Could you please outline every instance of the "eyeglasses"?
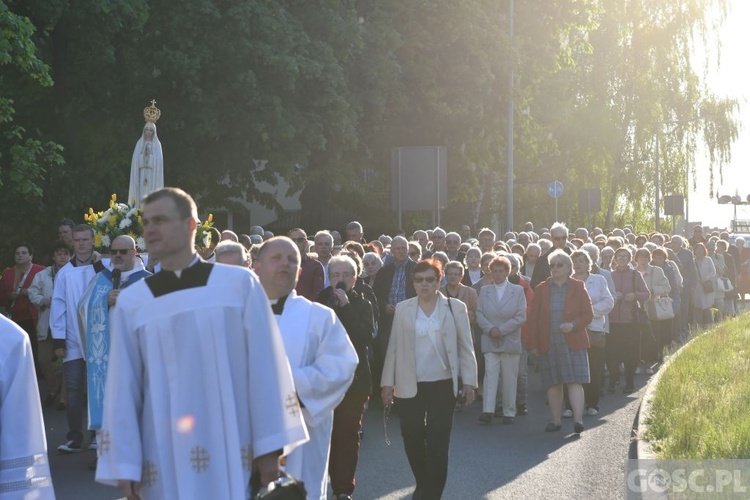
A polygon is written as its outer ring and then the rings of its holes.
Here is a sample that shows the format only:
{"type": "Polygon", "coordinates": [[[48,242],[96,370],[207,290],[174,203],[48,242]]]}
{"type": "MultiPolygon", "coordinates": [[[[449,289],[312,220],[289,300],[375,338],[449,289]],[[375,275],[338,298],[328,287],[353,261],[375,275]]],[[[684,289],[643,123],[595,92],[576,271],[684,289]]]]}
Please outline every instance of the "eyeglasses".
{"type": "Polygon", "coordinates": [[[111,249],[112,256],[113,255],[118,255],[118,254],[123,256],[128,255],[131,251],[132,253],[132,249],[111,249]]]}
{"type": "Polygon", "coordinates": [[[431,284],[435,283],[437,280],[437,278],[433,276],[431,277],[427,277],[415,276],[413,279],[415,283],[420,284],[424,282],[431,284]]]}
{"type": "Polygon", "coordinates": [[[548,265],[551,269],[554,268],[562,268],[566,267],[566,265],[562,263],[552,263],[548,265]]]}
{"type": "Polygon", "coordinates": [[[303,237],[298,237],[296,238],[290,238],[296,243],[301,243],[307,241],[307,238],[303,237]]]}

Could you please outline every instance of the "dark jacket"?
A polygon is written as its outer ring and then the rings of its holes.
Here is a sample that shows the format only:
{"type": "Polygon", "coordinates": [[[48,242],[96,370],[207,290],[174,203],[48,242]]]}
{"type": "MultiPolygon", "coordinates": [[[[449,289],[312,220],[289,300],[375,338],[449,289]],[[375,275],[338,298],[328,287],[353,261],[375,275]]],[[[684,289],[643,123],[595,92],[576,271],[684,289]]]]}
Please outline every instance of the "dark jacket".
{"type": "Polygon", "coordinates": [[[373,308],[371,303],[354,290],[347,292],[349,304],[342,307],[335,301],[332,286],[321,290],[316,301],[333,309],[342,323],[357,353],[359,360],[352,383],[346,393],[371,394],[371,373],[369,359],[369,349],[374,337],[373,308]]]}
{"type": "Polygon", "coordinates": [[[379,312],[378,301],[372,288],[362,277],[358,277],[353,288],[361,297],[367,300],[371,303],[373,315],[373,321],[376,328],[379,322],[380,310],[379,312]]]}
{"type": "MultiPolygon", "coordinates": [[[[393,314],[387,314],[385,310],[389,303],[389,297],[392,284],[396,269],[396,262],[392,260],[377,272],[373,289],[377,298],[379,311],[380,311],[378,329],[378,336],[384,335],[385,341],[389,337],[393,320],[393,314]]],[[[416,263],[408,258],[405,265],[406,283],[405,281],[406,299],[408,299],[416,296],[413,280],[413,271],[416,263]]]]}

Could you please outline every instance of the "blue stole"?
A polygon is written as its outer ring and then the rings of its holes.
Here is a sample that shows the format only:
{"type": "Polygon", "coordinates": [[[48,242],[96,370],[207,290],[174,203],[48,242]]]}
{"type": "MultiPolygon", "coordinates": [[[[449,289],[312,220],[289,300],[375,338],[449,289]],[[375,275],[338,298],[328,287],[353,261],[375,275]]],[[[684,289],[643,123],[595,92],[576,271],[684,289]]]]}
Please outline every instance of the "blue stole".
{"type": "MultiPolygon", "coordinates": [[[[83,297],[86,313],[85,317],[87,377],[88,387],[88,407],[89,429],[94,430],[101,429],[103,410],[110,344],[110,332],[109,309],[107,299],[109,292],[113,290],[112,272],[108,269],[104,269],[95,276],[89,287],[88,294],[83,297]]],[[[128,276],[128,280],[121,285],[120,290],[141,279],[151,274],[147,271],[143,270],[132,273],[128,276]]]]}

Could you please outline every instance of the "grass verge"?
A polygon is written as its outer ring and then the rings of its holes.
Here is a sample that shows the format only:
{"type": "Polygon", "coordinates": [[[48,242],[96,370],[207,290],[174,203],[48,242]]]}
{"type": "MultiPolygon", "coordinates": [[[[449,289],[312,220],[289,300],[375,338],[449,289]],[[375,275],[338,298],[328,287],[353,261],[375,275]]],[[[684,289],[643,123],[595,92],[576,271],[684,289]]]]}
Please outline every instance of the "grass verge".
{"type": "Polygon", "coordinates": [[[745,314],[724,323],[698,337],[665,367],[654,394],[650,416],[647,421],[648,431],[644,437],[649,443],[660,459],[750,459],[750,314],[745,314]]]}

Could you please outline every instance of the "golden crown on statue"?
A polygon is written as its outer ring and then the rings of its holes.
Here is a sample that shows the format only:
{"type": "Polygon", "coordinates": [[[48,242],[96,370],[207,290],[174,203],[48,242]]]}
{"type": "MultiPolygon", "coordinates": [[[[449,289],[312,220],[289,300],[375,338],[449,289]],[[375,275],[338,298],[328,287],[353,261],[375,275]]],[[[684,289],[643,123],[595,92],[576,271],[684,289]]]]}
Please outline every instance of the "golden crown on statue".
{"type": "Polygon", "coordinates": [[[155,106],[156,102],[155,100],[152,100],[150,106],[145,108],[143,114],[145,119],[147,123],[156,123],[160,117],[161,113],[159,109],[155,106]]]}

